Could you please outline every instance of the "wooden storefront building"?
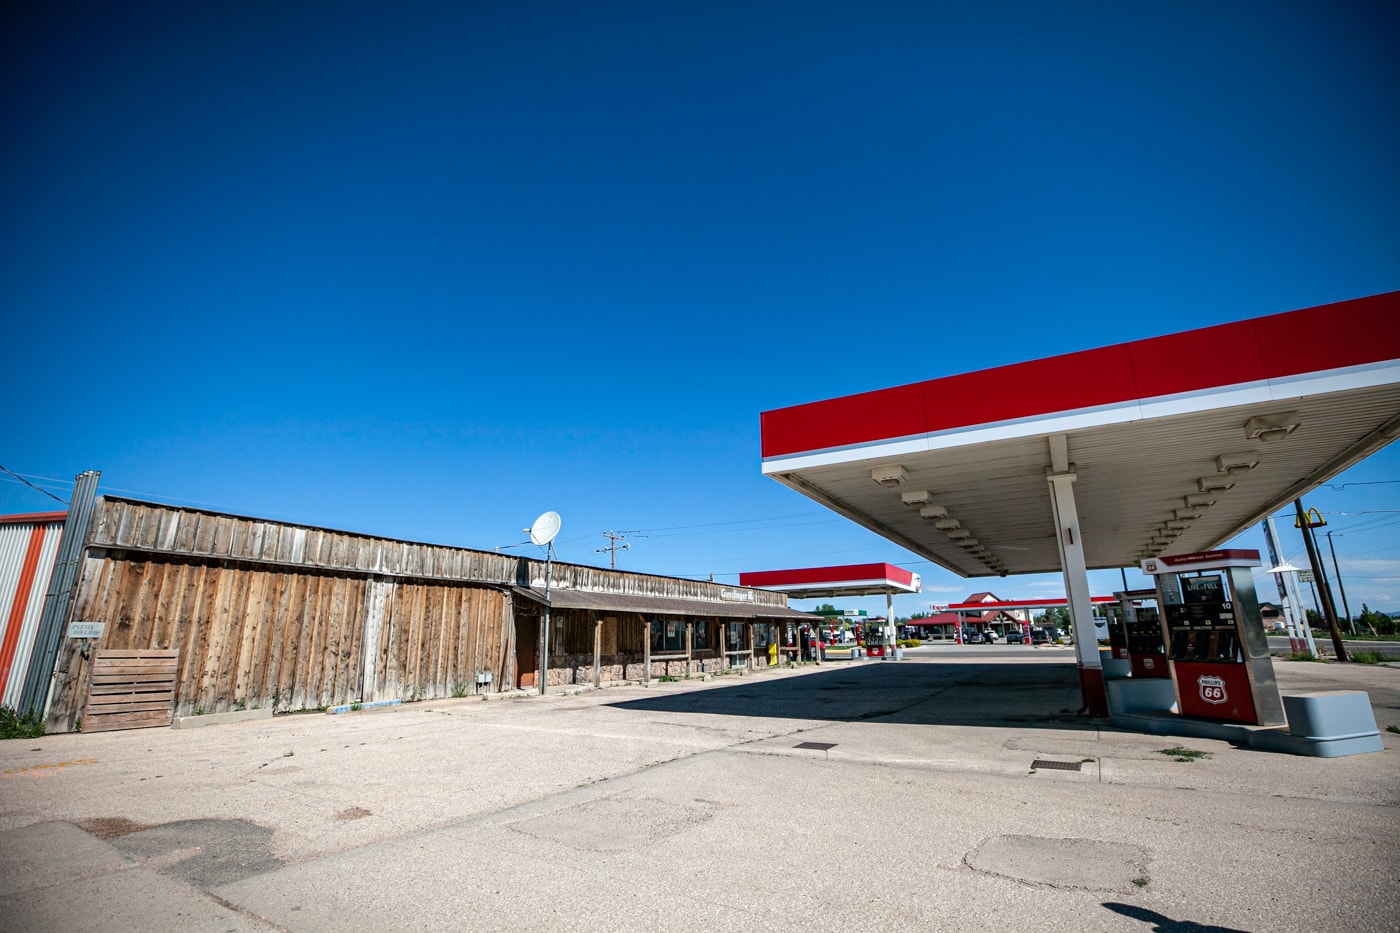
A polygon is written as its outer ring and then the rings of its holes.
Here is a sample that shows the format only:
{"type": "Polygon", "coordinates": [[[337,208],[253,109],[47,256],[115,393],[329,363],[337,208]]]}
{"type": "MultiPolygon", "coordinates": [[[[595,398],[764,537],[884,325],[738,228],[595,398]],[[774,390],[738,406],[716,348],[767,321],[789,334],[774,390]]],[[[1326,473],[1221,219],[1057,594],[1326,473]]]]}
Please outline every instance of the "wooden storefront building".
{"type": "MultiPolygon", "coordinates": [[[[171,659],[174,716],[258,708],[297,710],[397,699],[412,700],[538,687],[538,632],[544,610],[545,563],[528,557],[402,541],[115,497],[99,497],[85,538],[66,623],[101,623],[101,636],[91,641],[65,637],[57,654],[47,716],[49,731],[72,731],[88,707],[96,659],[144,653],[171,659]]],[[[547,685],[631,680],[770,663],[766,646],[784,630],[813,618],[787,607],[785,595],[757,589],[557,563],[552,567],[547,685]]]]}

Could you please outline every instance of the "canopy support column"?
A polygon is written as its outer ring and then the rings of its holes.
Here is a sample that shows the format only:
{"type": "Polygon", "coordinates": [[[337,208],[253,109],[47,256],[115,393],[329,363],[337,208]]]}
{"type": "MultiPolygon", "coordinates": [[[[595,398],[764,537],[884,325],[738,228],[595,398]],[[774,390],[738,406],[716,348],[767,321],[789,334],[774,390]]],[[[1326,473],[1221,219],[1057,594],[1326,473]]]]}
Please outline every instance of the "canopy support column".
{"type": "Polygon", "coordinates": [[[1107,716],[1109,712],[1100,656],[1093,623],[1092,608],[1082,536],[1080,531],[1073,485],[1078,478],[1068,457],[1067,435],[1057,434],[1049,438],[1051,465],[1046,469],[1057,532],[1056,537],[1064,579],[1078,665],[1083,703],[1081,711],[1093,716],[1107,716]]]}
{"type": "Polygon", "coordinates": [[[881,660],[888,660],[894,657],[894,641],[898,636],[894,629],[895,623],[893,604],[893,590],[887,590],[885,594],[887,606],[884,645],[884,656],[881,660]]]}

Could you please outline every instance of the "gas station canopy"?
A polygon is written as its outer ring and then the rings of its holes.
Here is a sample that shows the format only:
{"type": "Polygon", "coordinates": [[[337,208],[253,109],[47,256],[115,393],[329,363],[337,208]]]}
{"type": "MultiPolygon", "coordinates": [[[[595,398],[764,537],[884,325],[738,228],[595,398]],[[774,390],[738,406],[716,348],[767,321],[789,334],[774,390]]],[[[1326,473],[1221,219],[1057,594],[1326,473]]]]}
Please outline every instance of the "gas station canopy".
{"type": "MultiPolygon", "coordinates": [[[[947,609],[954,612],[1036,609],[1067,607],[1068,602],[1067,598],[1047,598],[1043,599],[1017,600],[997,600],[985,602],[965,602],[948,604],[947,609]]],[[[1090,598],[1091,605],[1114,605],[1119,601],[1113,596],[1094,596],[1090,598]]]]}
{"type": "Polygon", "coordinates": [[[1211,550],[1400,436],[1400,291],[765,412],[762,416],[763,472],[909,550],[963,576],[986,576],[1062,570],[1048,473],[1072,478],[1085,564],[1090,569],[1137,565],[1143,559],[1211,550]]]}
{"type": "Polygon", "coordinates": [[[785,592],[792,599],[839,598],[921,592],[921,582],[919,576],[907,570],[885,563],[867,564],[740,573],[740,585],[785,592]]]}

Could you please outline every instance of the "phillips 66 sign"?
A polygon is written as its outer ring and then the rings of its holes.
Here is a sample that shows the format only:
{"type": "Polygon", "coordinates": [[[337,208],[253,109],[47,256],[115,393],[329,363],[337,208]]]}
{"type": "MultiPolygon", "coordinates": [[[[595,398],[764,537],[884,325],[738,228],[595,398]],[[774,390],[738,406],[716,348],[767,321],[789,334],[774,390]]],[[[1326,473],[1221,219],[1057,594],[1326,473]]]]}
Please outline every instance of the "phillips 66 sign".
{"type": "Polygon", "coordinates": [[[1228,699],[1225,682],[1220,676],[1212,675],[1202,675],[1197,678],[1199,695],[1204,702],[1217,705],[1226,703],[1228,699]]]}

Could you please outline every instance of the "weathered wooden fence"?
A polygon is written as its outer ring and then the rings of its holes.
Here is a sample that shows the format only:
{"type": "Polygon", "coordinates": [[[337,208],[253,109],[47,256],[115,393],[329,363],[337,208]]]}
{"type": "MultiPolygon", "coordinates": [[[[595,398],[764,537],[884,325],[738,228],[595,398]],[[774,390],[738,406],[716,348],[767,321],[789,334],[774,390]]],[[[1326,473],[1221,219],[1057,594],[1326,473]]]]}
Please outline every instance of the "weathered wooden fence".
{"type": "MultiPolygon", "coordinates": [[[[101,497],[90,525],[67,621],[103,622],[99,650],[178,651],[174,714],[180,716],[257,707],[296,710],[373,700],[428,698],[507,688],[514,685],[516,615],[539,611],[517,605],[517,594],[544,586],[545,563],[516,556],[394,540],[112,497],[101,497]]],[[[786,613],[783,595],[709,583],[556,563],[553,567],[554,592],[592,592],[690,600],[711,607],[769,606],[786,613]]],[[[67,638],[59,653],[48,721],[50,731],[72,730],[87,700],[91,669],[78,640],[67,638]]],[[[629,677],[642,656],[643,616],[628,613],[596,631],[613,676],[629,677]]],[[[571,668],[550,676],[576,678],[586,656],[591,670],[596,627],[580,612],[577,624],[557,627],[551,661],[571,668]]]]}

